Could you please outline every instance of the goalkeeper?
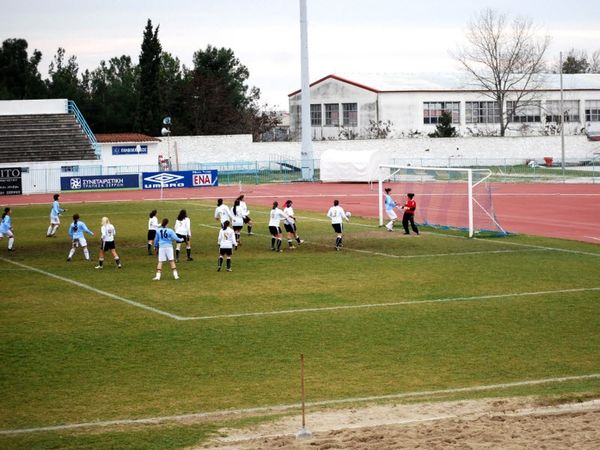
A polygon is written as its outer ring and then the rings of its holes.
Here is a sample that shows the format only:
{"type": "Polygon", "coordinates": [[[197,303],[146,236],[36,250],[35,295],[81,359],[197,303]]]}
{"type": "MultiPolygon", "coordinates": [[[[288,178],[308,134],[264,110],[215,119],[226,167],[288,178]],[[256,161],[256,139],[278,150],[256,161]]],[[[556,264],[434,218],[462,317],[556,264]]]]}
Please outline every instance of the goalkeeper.
{"type": "Polygon", "coordinates": [[[414,199],[414,193],[408,193],[406,203],[401,207],[404,211],[402,222],[406,235],[410,234],[408,225],[410,224],[412,229],[415,234],[419,235],[419,231],[415,224],[414,219],[414,215],[416,208],[416,202],[414,199]]]}

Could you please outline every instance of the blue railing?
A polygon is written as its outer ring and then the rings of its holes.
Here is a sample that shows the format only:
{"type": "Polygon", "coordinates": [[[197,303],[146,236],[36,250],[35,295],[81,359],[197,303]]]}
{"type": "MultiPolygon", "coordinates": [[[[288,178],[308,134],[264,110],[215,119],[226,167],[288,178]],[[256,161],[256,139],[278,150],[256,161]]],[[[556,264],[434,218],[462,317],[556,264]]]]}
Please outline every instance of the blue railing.
{"type": "Polygon", "coordinates": [[[73,100],[68,100],[68,112],[73,114],[75,116],[76,120],[86,135],[89,141],[93,148],[97,158],[100,159],[101,155],[101,148],[83,115],[80,111],[76,104],[73,100]]]}

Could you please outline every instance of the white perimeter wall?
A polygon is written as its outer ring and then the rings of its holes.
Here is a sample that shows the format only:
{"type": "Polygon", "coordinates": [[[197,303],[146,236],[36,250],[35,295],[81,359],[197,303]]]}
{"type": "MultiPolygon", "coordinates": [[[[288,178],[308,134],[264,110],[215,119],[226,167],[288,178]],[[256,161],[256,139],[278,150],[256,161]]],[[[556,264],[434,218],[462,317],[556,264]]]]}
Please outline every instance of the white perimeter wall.
{"type": "Polygon", "coordinates": [[[16,100],[0,101],[0,115],[21,115],[44,114],[63,114],[68,112],[68,103],[67,99],[50,99],[46,100],[16,100]]]}
{"type": "MultiPolygon", "coordinates": [[[[544,157],[551,156],[557,161],[561,159],[561,144],[559,136],[546,136],[542,137],[510,137],[432,138],[337,141],[313,141],[315,159],[319,159],[322,152],[328,149],[345,150],[382,150],[392,159],[407,160],[414,165],[420,164],[420,160],[427,160],[436,165],[456,161],[456,165],[465,165],[459,161],[478,159],[483,164],[501,160],[519,161],[534,160],[542,163],[544,157]]],[[[188,136],[171,138],[171,153],[174,161],[173,149],[176,142],[180,164],[237,161],[264,161],[282,159],[300,159],[300,142],[284,142],[252,143],[251,135],[237,135],[235,136],[188,136]]],[[[588,141],[585,136],[565,136],[565,161],[580,161],[592,159],[594,153],[600,152],[600,142],[588,141]]],[[[167,143],[164,139],[158,146],[158,152],[167,156],[167,143]]]]}
{"type": "MultiPolygon", "coordinates": [[[[461,166],[468,165],[517,164],[532,160],[542,163],[544,157],[549,156],[560,162],[561,155],[560,137],[533,137],[434,138],[338,141],[314,141],[313,146],[317,166],[323,151],[330,149],[345,151],[382,150],[389,158],[389,162],[395,159],[397,163],[417,165],[427,164],[433,166],[446,165],[461,166]]],[[[251,135],[234,135],[230,136],[180,136],[170,138],[171,158],[175,170],[175,145],[178,149],[179,163],[213,163],[243,161],[300,160],[300,142],[288,142],[252,143],[251,135]]],[[[23,192],[27,194],[41,192],[58,192],[60,188],[60,175],[90,175],[128,173],[157,170],[157,154],[168,157],[167,140],[149,147],[149,155],[141,155],[142,159],[138,163],[137,156],[107,156],[105,161],[88,161],[22,162],[2,164],[0,167],[18,167],[29,168],[30,173],[23,173],[23,192]],[[61,173],[60,166],[79,166],[79,173],[61,173]]],[[[588,141],[585,136],[565,136],[566,161],[573,162],[591,160],[595,153],[600,155],[600,142],[588,141]]],[[[110,145],[105,145],[104,154],[110,152],[110,145]]]]}

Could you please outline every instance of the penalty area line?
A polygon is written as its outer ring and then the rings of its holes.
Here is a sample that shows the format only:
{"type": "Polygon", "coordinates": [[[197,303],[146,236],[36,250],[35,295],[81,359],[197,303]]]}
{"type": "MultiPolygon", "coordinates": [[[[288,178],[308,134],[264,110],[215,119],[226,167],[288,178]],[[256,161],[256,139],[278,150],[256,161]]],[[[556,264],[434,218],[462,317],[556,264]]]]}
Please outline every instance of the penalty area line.
{"type": "Polygon", "coordinates": [[[132,300],[95,288],[92,286],[64,277],[24,264],[1,257],[0,260],[17,266],[24,269],[44,275],[51,278],[68,283],[111,299],[126,303],[130,305],[161,315],[177,320],[182,320],[182,317],[132,300]]]}
{"type": "MultiPolygon", "coordinates": [[[[240,409],[230,409],[217,411],[165,416],[131,419],[120,419],[47,426],[15,429],[0,429],[0,435],[21,434],[87,428],[98,428],[114,426],[156,424],[168,422],[183,422],[193,420],[218,420],[230,416],[235,416],[257,414],[270,414],[297,410],[301,409],[301,404],[286,404],[240,409]]],[[[369,402],[387,400],[395,400],[456,394],[508,389],[519,387],[587,380],[600,379],[600,372],[590,374],[537,379],[485,385],[479,385],[445,389],[407,392],[376,396],[360,397],[353,397],[318,401],[305,403],[309,407],[325,407],[343,404],[369,402]]]]}
{"type": "Polygon", "coordinates": [[[179,317],[181,321],[227,319],[234,318],[255,317],[305,313],[344,310],[393,307],[426,304],[447,303],[451,302],[470,301],[497,299],[516,297],[521,297],[558,294],[583,292],[600,291],[600,287],[594,287],[592,288],[579,288],[543,291],[524,292],[520,293],[494,294],[478,296],[462,297],[453,297],[424,300],[414,300],[394,302],[352,305],[343,305],[327,307],[304,308],[300,309],[284,310],[259,312],[237,313],[206,316],[184,317],[179,317]]]}

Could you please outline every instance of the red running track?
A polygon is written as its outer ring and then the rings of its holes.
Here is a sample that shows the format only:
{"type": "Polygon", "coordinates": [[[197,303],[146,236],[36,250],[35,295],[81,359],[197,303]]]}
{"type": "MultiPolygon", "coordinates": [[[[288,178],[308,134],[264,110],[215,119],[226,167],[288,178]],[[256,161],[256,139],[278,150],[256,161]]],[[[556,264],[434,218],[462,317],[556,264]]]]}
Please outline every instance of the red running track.
{"type": "MultiPolygon", "coordinates": [[[[496,215],[503,228],[510,232],[583,241],[600,244],[600,184],[515,184],[499,183],[493,185],[493,199],[496,215]]],[[[281,204],[289,198],[293,199],[295,208],[325,213],[335,198],[339,199],[343,207],[357,215],[376,218],[378,214],[377,186],[363,183],[291,183],[285,184],[245,185],[241,187],[249,205],[270,206],[275,199],[281,204]]],[[[99,192],[61,193],[61,203],[102,202],[140,200],[151,202],[161,201],[160,190],[138,190],[134,191],[107,191],[99,192]]],[[[202,188],[166,189],[161,193],[164,200],[183,199],[187,200],[224,198],[228,203],[240,194],[240,185],[202,188]]],[[[4,197],[3,203],[8,205],[31,204],[52,204],[52,194],[29,195],[4,197]]],[[[392,191],[397,201],[402,201],[402,191],[400,187],[392,191]]],[[[417,208],[416,221],[420,221],[417,208]]],[[[416,191],[416,200],[420,193],[416,191]]]]}

